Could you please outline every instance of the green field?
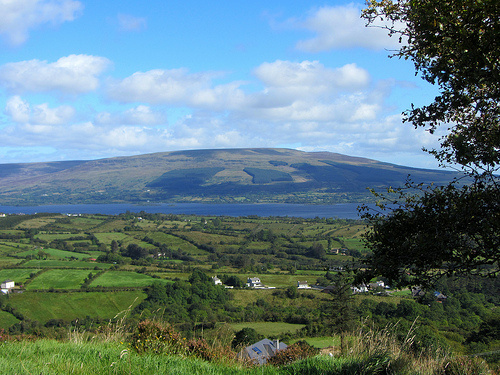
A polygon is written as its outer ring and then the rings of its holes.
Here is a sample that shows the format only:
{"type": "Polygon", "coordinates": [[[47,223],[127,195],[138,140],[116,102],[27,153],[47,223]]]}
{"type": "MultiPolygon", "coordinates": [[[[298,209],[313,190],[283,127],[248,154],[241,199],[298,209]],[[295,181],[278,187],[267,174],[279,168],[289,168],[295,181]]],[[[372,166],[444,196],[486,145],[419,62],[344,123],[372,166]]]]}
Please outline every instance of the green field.
{"type": "Polygon", "coordinates": [[[111,319],[117,314],[126,310],[131,305],[135,306],[145,298],[144,292],[140,291],[108,292],[104,293],[94,292],[54,293],[33,293],[28,291],[24,293],[11,295],[9,300],[9,304],[18,310],[28,319],[45,323],[51,319],[62,319],[68,321],[79,318],[85,318],[86,316],[105,319],[111,319]]]}
{"type": "Polygon", "coordinates": [[[7,312],[3,311],[0,310],[0,329],[3,328],[7,328],[19,322],[20,321],[11,314],[7,312]]]}
{"type": "Polygon", "coordinates": [[[36,272],[38,271],[34,269],[0,269],[0,281],[2,281],[8,279],[13,280],[16,284],[23,284],[29,277],[31,273],[36,272]]]}
{"type": "Polygon", "coordinates": [[[285,333],[293,333],[301,329],[306,326],[303,324],[292,324],[280,322],[248,322],[244,323],[233,323],[229,326],[236,331],[238,331],[244,328],[252,328],[260,334],[266,337],[270,336],[275,337],[285,333]]]}
{"type": "Polygon", "coordinates": [[[35,249],[17,253],[16,256],[23,257],[36,257],[39,252],[42,251],[48,254],[52,257],[61,259],[70,258],[76,258],[80,260],[89,258],[91,256],[88,254],[80,253],[49,248],[42,249],[35,249]]]}
{"type": "Polygon", "coordinates": [[[305,341],[312,346],[313,346],[320,349],[335,346],[340,346],[340,337],[338,336],[326,336],[322,337],[308,337],[290,340],[289,344],[292,344],[298,341],[305,341]]]}
{"type": "Polygon", "coordinates": [[[112,264],[99,263],[93,262],[87,262],[75,260],[31,260],[23,264],[27,267],[42,268],[77,268],[94,269],[96,266],[100,269],[105,269],[109,268],[113,266],[112,264]]]}
{"type": "Polygon", "coordinates": [[[89,270],[61,269],[53,269],[45,272],[35,278],[26,288],[27,290],[38,289],[76,289],[80,288],[83,281],[89,274],[89,270]]]}
{"type": "Polygon", "coordinates": [[[122,271],[107,271],[91,283],[91,287],[101,286],[108,287],[145,287],[151,285],[155,281],[169,282],[166,280],[157,279],[147,275],[134,272],[122,271]]]}

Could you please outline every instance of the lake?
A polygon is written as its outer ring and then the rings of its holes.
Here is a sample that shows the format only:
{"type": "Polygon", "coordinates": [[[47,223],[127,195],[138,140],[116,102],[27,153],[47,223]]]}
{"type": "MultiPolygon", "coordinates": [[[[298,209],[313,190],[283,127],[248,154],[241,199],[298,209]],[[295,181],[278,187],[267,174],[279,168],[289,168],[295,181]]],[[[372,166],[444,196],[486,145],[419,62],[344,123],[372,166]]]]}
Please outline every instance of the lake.
{"type": "Polygon", "coordinates": [[[69,214],[100,214],[115,215],[129,211],[135,213],[142,211],[150,213],[181,214],[188,214],[212,216],[230,216],[234,217],[254,215],[264,217],[272,216],[312,218],[316,217],[327,218],[359,219],[357,208],[359,204],[351,203],[328,205],[284,204],[219,204],[185,203],[145,205],[121,204],[97,204],[63,205],[19,206],[0,206],[0,212],[8,214],[30,214],[43,212],[69,214]]]}

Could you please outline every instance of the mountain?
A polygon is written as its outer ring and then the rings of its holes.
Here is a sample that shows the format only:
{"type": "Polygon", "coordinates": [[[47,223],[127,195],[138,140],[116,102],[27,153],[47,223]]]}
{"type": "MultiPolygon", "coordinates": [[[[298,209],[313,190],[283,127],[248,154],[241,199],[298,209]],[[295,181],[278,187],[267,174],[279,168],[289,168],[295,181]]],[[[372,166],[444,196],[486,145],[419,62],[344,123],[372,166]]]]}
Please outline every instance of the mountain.
{"type": "Polygon", "coordinates": [[[400,187],[410,174],[413,181],[423,182],[446,183],[458,175],[454,172],[420,169],[379,162],[374,160],[326,152],[304,152],[290,149],[268,148],[244,149],[225,149],[178,151],[86,161],[72,161],[13,164],[0,164],[0,204],[7,205],[62,204],[128,202],[132,203],[159,202],[268,202],[313,203],[366,202],[373,198],[366,188],[400,187]]]}

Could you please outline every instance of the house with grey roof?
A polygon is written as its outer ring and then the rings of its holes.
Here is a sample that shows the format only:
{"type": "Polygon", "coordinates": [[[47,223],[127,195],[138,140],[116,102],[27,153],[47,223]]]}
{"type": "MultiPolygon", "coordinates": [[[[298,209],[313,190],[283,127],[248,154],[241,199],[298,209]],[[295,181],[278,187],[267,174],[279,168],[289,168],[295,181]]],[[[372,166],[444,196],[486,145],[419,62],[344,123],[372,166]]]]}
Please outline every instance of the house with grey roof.
{"type": "Polygon", "coordinates": [[[248,346],[241,351],[239,355],[241,358],[249,360],[257,364],[261,365],[266,363],[268,359],[276,355],[278,351],[286,349],[288,346],[278,340],[273,341],[266,338],[252,345],[248,346]]]}

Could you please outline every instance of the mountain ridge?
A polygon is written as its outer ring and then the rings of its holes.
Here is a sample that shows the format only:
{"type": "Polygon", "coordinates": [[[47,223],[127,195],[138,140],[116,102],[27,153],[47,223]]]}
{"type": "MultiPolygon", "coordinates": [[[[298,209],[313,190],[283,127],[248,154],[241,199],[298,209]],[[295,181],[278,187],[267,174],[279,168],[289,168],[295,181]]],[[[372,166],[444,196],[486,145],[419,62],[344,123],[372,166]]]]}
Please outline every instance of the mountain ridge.
{"type": "Polygon", "coordinates": [[[440,184],[448,182],[459,175],[453,172],[407,167],[368,159],[323,151],[310,152],[281,148],[230,148],[222,149],[188,150],[164,152],[99,159],[33,163],[0,164],[0,204],[9,205],[69,203],[103,203],[124,202],[133,203],[156,202],[244,202],[329,203],[370,201],[372,198],[366,188],[381,188],[402,186],[410,173],[415,181],[440,184]]]}

